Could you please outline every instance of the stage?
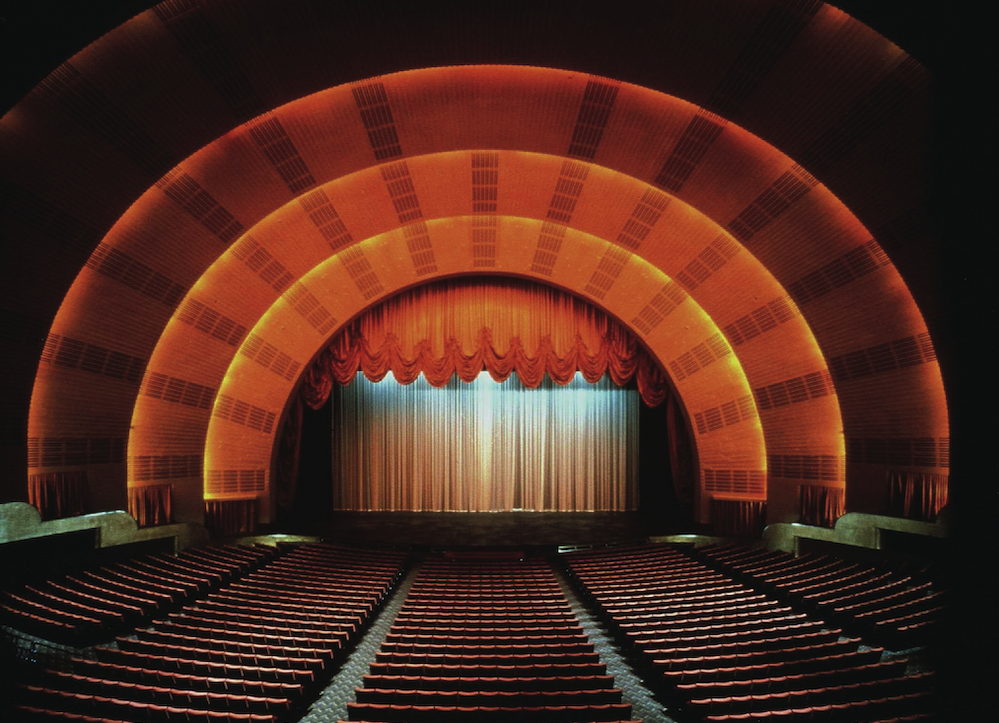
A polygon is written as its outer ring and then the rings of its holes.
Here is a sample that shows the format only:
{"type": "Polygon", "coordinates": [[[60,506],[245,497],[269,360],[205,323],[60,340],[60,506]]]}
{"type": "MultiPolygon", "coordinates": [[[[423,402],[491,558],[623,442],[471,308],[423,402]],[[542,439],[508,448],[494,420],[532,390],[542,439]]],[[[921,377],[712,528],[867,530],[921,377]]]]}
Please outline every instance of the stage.
{"type": "Polygon", "coordinates": [[[439,547],[598,545],[615,542],[643,540],[650,536],[697,531],[693,530],[679,530],[665,518],[652,518],[637,512],[520,512],[335,512],[324,523],[295,531],[305,534],[317,535],[331,541],[368,545],[411,545],[439,547]]]}

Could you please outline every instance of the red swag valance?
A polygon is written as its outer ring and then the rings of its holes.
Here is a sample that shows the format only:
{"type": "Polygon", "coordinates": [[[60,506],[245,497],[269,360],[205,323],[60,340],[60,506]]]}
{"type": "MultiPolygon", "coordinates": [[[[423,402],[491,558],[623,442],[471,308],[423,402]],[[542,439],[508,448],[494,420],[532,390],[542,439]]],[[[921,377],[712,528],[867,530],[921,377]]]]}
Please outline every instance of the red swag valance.
{"type": "Polygon", "coordinates": [[[391,371],[397,383],[410,384],[421,374],[435,387],[444,387],[455,373],[464,382],[472,382],[484,369],[497,383],[505,380],[515,372],[526,387],[537,388],[546,374],[557,384],[567,385],[578,371],[589,383],[595,383],[607,373],[615,384],[623,386],[635,378],[640,396],[648,406],[658,406],[666,397],[665,379],[659,368],[638,345],[634,338],[620,331],[603,338],[599,348],[591,354],[581,336],[577,335],[575,344],[563,355],[558,355],[547,337],[542,338],[538,348],[531,353],[524,349],[518,336],[510,338],[507,352],[496,351],[489,328],[480,329],[475,351],[466,353],[461,342],[453,338],[445,340],[443,356],[434,356],[429,342],[422,339],[408,355],[394,334],[387,334],[378,350],[371,350],[367,339],[354,328],[347,328],[338,336],[305,373],[302,398],[314,409],[320,408],[328,399],[333,383],[349,384],[360,370],[371,382],[381,381],[391,371]]]}

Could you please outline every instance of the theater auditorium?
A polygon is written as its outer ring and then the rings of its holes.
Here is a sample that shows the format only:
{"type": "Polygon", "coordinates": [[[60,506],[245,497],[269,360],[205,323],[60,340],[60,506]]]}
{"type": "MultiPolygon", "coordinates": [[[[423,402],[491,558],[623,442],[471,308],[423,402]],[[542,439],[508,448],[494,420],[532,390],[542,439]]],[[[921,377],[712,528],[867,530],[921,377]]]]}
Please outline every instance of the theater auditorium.
{"type": "Polygon", "coordinates": [[[129,723],[498,723],[903,722],[986,719],[994,631],[987,594],[995,575],[988,523],[994,492],[974,403],[989,396],[970,360],[986,351],[990,319],[965,311],[967,289],[985,282],[973,207],[984,189],[958,182],[975,133],[953,79],[964,71],[943,5],[802,0],[663,0],[659,2],[326,2],[322,0],[120,0],[95,6],[52,0],[4,10],[0,153],[4,346],[0,502],[0,692],[3,720],[129,723]]]}

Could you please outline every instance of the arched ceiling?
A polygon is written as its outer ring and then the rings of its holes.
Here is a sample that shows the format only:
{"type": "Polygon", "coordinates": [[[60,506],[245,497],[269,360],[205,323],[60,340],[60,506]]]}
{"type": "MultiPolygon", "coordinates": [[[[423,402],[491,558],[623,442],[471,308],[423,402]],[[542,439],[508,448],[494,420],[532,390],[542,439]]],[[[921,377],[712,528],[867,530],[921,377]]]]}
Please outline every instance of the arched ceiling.
{"type": "Polygon", "coordinates": [[[608,33],[595,8],[566,4],[564,14],[530,16],[507,36],[461,12],[435,26],[385,9],[379,19],[320,2],[238,3],[173,0],[138,15],[64,64],[0,121],[0,171],[9,205],[15,267],[31,271],[10,278],[3,303],[9,318],[49,332],[44,348],[26,356],[19,378],[33,388],[28,434],[28,472],[86,467],[95,506],[121,506],[126,483],[171,482],[179,492],[181,516],[198,516],[203,469],[267,469],[274,434],[211,416],[218,391],[279,418],[296,376],[340,323],[397,290],[444,274],[510,273],[571,289],[631,325],[668,371],[692,419],[706,492],[726,494],[725,480],[768,476],[771,519],[794,519],[800,485],[847,486],[849,508],[874,511],[884,501],[887,469],[945,469],[949,463],[949,423],[939,367],[923,311],[936,315],[933,265],[912,260],[932,242],[926,215],[929,75],[897,47],[835,8],[813,2],[666,2],[651,18],[626,5],[608,33]],[[251,357],[260,340],[291,360],[279,373],[251,357]],[[136,458],[156,458],[158,474],[136,480],[136,458]]]}

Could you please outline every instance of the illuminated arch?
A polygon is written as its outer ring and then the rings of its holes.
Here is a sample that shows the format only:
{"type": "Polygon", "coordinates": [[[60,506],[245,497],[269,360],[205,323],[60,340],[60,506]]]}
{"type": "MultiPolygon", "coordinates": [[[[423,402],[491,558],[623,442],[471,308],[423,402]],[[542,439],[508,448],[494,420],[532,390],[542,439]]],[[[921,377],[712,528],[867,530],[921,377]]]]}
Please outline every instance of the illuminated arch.
{"type": "MultiPolygon", "coordinates": [[[[852,171],[868,140],[855,140],[844,158],[829,159],[837,144],[779,121],[779,90],[790,87],[814,100],[813,115],[827,119],[825,134],[847,133],[828,121],[881,83],[897,83],[922,103],[920,74],[900,51],[831,8],[822,5],[802,26],[815,49],[810,70],[823,63],[821,49],[850,40],[859,49],[838,63],[870,74],[850,88],[843,82],[812,89],[790,60],[778,67],[738,118],[775,147],[737,126],[685,102],[631,85],[560,71],[524,67],[448,68],[400,73],[323,91],[231,130],[203,78],[176,92],[189,100],[205,95],[189,138],[219,138],[167,176],[123,214],[63,300],[37,374],[28,436],[38,440],[127,435],[138,392],[131,371],[146,361],[174,326],[171,305],[189,289],[212,294],[201,276],[240,234],[234,223],[252,227],[313,186],[284,162],[282,128],[317,185],[403,158],[417,171],[418,160],[456,151],[517,151],[568,157],[593,169],[594,177],[616,173],[634,182],[623,196],[587,200],[585,188],[568,225],[614,243],[636,206],[634,183],[670,193],[743,242],[776,282],[799,301],[804,321],[834,376],[845,436],[863,452],[865,441],[895,439],[911,448],[928,440],[934,452],[909,454],[913,466],[940,467],[948,432],[943,388],[926,326],[902,279],[856,217],[794,160],[838,188],[847,188],[866,218],[877,221],[886,171],[852,171]],[[616,88],[606,124],[589,146],[572,140],[616,88]],[[363,127],[364,110],[381,105],[376,83],[382,83],[393,123],[363,127]],[[377,138],[391,124],[400,142],[399,154],[377,138]],[[684,156],[690,143],[714,135],[701,155],[684,156]],[[684,162],[695,169],[680,182],[684,162]],[[337,142],[324,145],[322,129],[337,142]]],[[[760,334],[770,300],[746,297],[719,324],[747,369],[753,366],[763,416],[816,424],[806,404],[785,404],[808,369],[781,376],[785,360],[813,354],[809,347],[771,344],[788,326],[760,334]]],[[[53,116],[37,106],[68,92],[51,82],[4,120],[4,130],[36,152],[35,139],[58,133],[73,120],[53,116]],[[44,120],[35,126],[24,122],[37,114],[44,120]]],[[[703,296],[704,309],[727,298],[715,270],[705,282],[701,250],[690,248],[685,256],[647,260],[703,296]]],[[[116,147],[96,173],[119,207],[144,177],[129,163],[146,158],[140,167],[162,167],[130,146],[116,147]]],[[[105,57],[123,53],[113,34],[73,60],[73,73],[102,79],[98,92],[121,99],[114,78],[100,74],[105,57]]],[[[160,7],[123,26],[121,37],[148,36],[155,52],[175,58],[158,22],[171,29],[172,17],[160,7]]],[[[4,169],[29,186],[48,186],[13,143],[4,145],[4,169]]],[[[92,481],[114,500],[125,485],[124,467],[92,466],[92,481]]],[[[377,179],[384,226],[365,231],[365,236],[391,232],[398,224],[384,183],[377,179]]],[[[876,470],[857,468],[845,480],[863,507],[876,470]]],[[[444,199],[422,189],[419,197],[428,218],[455,215],[444,199]]],[[[510,208],[510,215],[544,217],[556,186],[542,190],[538,210],[510,208]]],[[[703,90],[711,81],[706,76],[681,94],[719,109],[703,90]]],[[[86,149],[71,152],[55,143],[48,154],[66,153],[85,166],[98,155],[86,149]]],[[[173,137],[165,122],[141,114],[154,136],[173,137]]],[[[143,91],[134,108],[161,108],[143,91]]],[[[525,185],[541,189],[545,174],[524,176],[525,185]]],[[[107,227],[116,212],[111,202],[100,207],[107,227]]],[[[182,380],[183,361],[169,363],[170,376],[182,380]]],[[[185,155],[166,144],[162,156],[172,159],[185,155]]],[[[906,197],[883,205],[903,213],[906,197]]],[[[178,65],[177,78],[191,79],[192,69],[178,65]]],[[[66,70],[61,87],[78,81],[66,70]]],[[[809,450],[776,449],[793,457],[809,450]]],[[[873,135],[891,133],[890,121],[873,135]]],[[[30,157],[45,164],[46,152],[30,157]]],[[[170,414],[158,419],[169,429],[170,414]]],[[[294,268],[296,277],[312,266],[294,268]]]]}

